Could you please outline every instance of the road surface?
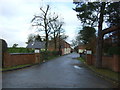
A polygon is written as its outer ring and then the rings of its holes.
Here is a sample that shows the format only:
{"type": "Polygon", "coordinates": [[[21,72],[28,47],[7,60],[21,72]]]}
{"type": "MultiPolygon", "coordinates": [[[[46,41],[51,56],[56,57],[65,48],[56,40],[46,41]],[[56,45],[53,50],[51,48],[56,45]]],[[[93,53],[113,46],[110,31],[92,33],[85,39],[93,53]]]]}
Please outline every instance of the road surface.
{"type": "Polygon", "coordinates": [[[73,53],[71,54],[59,57],[53,60],[46,62],[42,64],[33,66],[31,67],[18,70],[6,72],[3,73],[3,88],[112,88],[112,84],[110,82],[106,81],[101,78],[97,77],[95,74],[88,69],[79,61],[74,58],[78,57],[80,56],[76,53],[73,53]],[[80,67],[76,66],[79,64],[80,67]]]}

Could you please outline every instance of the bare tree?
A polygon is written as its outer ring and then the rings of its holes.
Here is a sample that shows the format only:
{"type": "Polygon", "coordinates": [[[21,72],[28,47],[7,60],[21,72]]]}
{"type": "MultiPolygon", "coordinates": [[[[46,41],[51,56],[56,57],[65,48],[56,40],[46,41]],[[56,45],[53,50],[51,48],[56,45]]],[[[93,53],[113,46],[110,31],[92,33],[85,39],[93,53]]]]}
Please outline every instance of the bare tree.
{"type": "Polygon", "coordinates": [[[52,15],[50,11],[50,7],[48,4],[46,9],[43,9],[41,6],[40,11],[41,11],[41,15],[34,15],[34,17],[31,22],[32,22],[32,26],[37,26],[37,29],[40,31],[44,31],[45,35],[45,42],[46,40],[45,49],[47,52],[48,44],[49,36],[51,31],[51,27],[49,27],[50,23],[57,20],[58,16],[57,15],[56,16],[54,12],[52,15]]]}
{"type": "Polygon", "coordinates": [[[51,34],[52,34],[54,41],[54,45],[55,51],[57,49],[57,45],[58,41],[56,40],[58,40],[61,33],[64,33],[64,29],[63,31],[62,27],[64,23],[63,21],[57,20],[55,21],[50,23],[50,26],[52,30],[51,34]]]}

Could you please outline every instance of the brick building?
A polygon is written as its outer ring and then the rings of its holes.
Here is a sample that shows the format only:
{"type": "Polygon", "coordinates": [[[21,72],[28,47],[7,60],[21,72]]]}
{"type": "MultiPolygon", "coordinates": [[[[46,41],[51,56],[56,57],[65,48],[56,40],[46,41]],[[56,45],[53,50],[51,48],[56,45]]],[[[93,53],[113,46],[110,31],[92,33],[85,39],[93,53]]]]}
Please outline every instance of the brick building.
{"type": "Polygon", "coordinates": [[[55,46],[54,40],[49,41],[48,50],[51,51],[61,51],[62,55],[63,55],[71,53],[71,47],[69,43],[62,39],[58,39],[60,38],[56,39],[56,49],[55,46]]]}

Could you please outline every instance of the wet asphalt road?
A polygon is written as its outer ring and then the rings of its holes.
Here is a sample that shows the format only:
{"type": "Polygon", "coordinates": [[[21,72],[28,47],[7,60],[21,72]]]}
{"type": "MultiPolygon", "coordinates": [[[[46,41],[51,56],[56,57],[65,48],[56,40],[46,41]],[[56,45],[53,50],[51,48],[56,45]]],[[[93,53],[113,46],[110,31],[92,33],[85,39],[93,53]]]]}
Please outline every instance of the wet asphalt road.
{"type": "Polygon", "coordinates": [[[3,73],[3,88],[111,88],[112,86],[112,84],[107,81],[104,80],[100,78],[95,75],[89,70],[79,61],[73,58],[75,58],[79,56],[79,55],[75,53],[71,53],[73,54],[66,55],[47,62],[40,65],[36,65],[28,68],[12,71],[6,72],[3,73]],[[77,67],[78,63],[80,66],[81,67],[77,67]]]}

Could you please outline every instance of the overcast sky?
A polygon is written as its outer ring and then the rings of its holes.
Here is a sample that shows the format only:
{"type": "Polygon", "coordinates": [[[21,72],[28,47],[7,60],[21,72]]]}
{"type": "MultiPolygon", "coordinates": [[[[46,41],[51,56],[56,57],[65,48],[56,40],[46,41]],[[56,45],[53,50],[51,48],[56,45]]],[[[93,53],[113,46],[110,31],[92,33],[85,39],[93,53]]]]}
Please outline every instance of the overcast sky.
{"type": "Polygon", "coordinates": [[[39,8],[44,5],[49,4],[51,5],[51,11],[56,12],[62,17],[64,18],[65,25],[64,28],[66,32],[66,35],[69,35],[69,37],[67,41],[70,42],[73,38],[74,40],[75,35],[77,32],[78,26],[79,28],[80,23],[76,16],[76,12],[71,9],[75,7],[75,6],[71,0],[65,2],[65,0],[57,0],[53,2],[53,0],[45,2],[44,1],[44,0],[40,1],[42,0],[0,0],[0,38],[5,39],[7,42],[9,47],[13,45],[15,43],[17,43],[19,47],[24,47],[26,46],[25,41],[26,43],[29,34],[32,33],[36,33],[36,31],[31,27],[31,23],[30,22],[34,15],[38,13],[40,11],[39,8]]]}

